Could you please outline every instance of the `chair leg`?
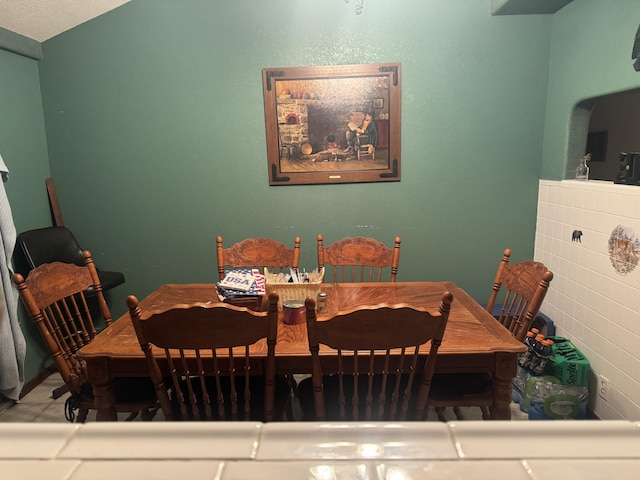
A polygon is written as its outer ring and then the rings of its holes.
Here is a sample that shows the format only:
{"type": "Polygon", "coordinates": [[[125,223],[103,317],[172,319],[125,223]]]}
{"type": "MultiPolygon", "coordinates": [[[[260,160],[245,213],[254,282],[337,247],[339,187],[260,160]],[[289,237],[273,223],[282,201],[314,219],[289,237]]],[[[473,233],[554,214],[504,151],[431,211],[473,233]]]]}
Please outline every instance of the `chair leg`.
{"type": "Polygon", "coordinates": [[[490,413],[488,408],[486,407],[480,407],[482,412],[482,416],[483,420],[490,420],[490,413]]]}
{"type": "Polygon", "coordinates": [[[140,412],[136,411],[137,412],[131,412],[127,418],[126,417],[125,421],[132,421],[137,417],[140,412]]]}
{"type": "Polygon", "coordinates": [[[296,398],[298,397],[298,386],[296,381],[293,375],[291,374],[285,374],[285,379],[290,386],[293,393],[296,398]]]}
{"type": "Polygon", "coordinates": [[[443,407],[436,407],[435,409],[439,421],[444,422],[446,422],[446,419],[444,415],[445,408],[443,407]]]}
{"type": "Polygon", "coordinates": [[[68,392],[69,392],[68,386],[65,384],[61,386],[56,388],[52,391],[52,397],[53,399],[57,399],[68,392]]]}
{"type": "Polygon", "coordinates": [[[420,420],[423,421],[427,421],[431,406],[427,404],[425,408],[422,416],[420,420]]]}
{"type": "Polygon", "coordinates": [[[149,409],[144,409],[140,411],[142,421],[152,421],[156,414],[159,408],[157,405],[156,407],[149,409]]]}
{"type": "MultiPolygon", "coordinates": [[[[482,419],[485,420],[489,420],[490,418],[490,413],[488,407],[482,406],[478,407],[479,408],[480,408],[482,415],[482,419]]],[[[453,407],[454,412],[457,420],[465,420],[464,416],[460,407],[456,406],[457,407],[453,407]]]]}
{"type": "Polygon", "coordinates": [[[76,422],[81,424],[85,423],[89,410],[84,408],[80,408],[79,410],[78,408],[78,413],[76,418],[76,422]]]}
{"type": "Polygon", "coordinates": [[[293,414],[292,401],[290,398],[285,408],[285,417],[286,415],[288,421],[293,421],[295,420],[293,414]]]}

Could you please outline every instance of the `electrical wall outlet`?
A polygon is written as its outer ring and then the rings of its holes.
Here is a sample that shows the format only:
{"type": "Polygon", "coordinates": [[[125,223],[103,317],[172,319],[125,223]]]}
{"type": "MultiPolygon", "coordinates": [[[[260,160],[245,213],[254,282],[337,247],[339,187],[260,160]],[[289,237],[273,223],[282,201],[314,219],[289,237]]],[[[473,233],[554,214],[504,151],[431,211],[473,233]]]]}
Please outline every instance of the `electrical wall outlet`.
{"type": "Polygon", "coordinates": [[[603,400],[608,401],[609,382],[607,378],[601,375],[599,375],[598,382],[598,394],[603,400]]]}

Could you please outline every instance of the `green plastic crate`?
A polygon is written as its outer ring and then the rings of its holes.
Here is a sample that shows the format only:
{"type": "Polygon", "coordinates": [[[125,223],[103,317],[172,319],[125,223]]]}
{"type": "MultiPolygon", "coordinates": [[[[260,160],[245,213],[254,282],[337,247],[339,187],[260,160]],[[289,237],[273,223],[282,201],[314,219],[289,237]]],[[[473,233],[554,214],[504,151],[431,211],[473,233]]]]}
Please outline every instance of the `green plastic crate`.
{"type": "Polygon", "coordinates": [[[556,377],[565,385],[588,386],[589,382],[590,364],[585,355],[570,341],[563,337],[547,337],[555,342],[552,348],[553,356],[547,364],[547,373],[556,377]]]}

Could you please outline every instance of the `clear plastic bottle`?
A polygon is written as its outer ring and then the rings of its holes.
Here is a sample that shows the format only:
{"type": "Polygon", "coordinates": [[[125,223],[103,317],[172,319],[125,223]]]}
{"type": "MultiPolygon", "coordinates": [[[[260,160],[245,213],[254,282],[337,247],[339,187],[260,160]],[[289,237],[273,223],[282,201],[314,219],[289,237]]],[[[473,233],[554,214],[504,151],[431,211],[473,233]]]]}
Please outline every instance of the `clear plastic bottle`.
{"type": "Polygon", "coordinates": [[[541,343],[542,346],[540,350],[540,361],[538,367],[540,373],[544,373],[546,369],[546,366],[553,355],[552,350],[553,341],[549,339],[544,339],[541,343]]]}
{"type": "Polygon", "coordinates": [[[591,154],[588,154],[581,158],[578,166],[576,169],[576,174],[575,176],[576,180],[587,181],[589,177],[589,168],[587,163],[591,156],[591,154]]]}
{"type": "MultiPolygon", "coordinates": [[[[533,335],[529,338],[527,338],[525,343],[527,347],[527,351],[523,354],[520,360],[519,365],[526,369],[529,369],[534,352],[535,336],[533,335]]],[[[527,333],[532,333],[531,331],[527,333]]]]}
{"type": "Polygon", "coordinates": [[[517,373],[513,380],[512,393],[512,401],[519,404],[522,404],[524,396],[525,388],[529,378],[529,372],[524,368],[519,365],[517,368],[517,373]]]}
{"type": "Polygon", "coordinates": [[[540,361],[540,355],[541,343],[544,337],[541,333],[536,334],[534,339],[531,343],[530,349],[531,353],[529,357],[529,360],[526,364],[522,365],[535,375],[541,374],[538,371],[538,365],[540,361]]]}
{"type": "MultiPolygon", "coordinates": [[[[545,420],[552,419],[545,413],[545,402],[554,387],[550,381],[536,381],[536,383],[531,394],[528,412],[530,420],[545,420]]],[[[544,377],[540,377],[541,380],[544,377]]]]}
{"type": "Polygon", "coordinates": [[[542,334],[537,334],[534,347],[534,353],[532,356],[529,368],[534,375],[543,375],[547,362],[551,354],[551,348],[547,341],[542,334]]]}
{"type": "Polygon", "coordinates": [[[532,377],[536,379],[536,386],[531,390],[530,401],[528,407],[529,420],[545,420],[562,419],[566,420],[577,419],[585,419],[588,399],[588,387],[584,386],[563,385],[557,378],[550,376],[545,377],[532,377]]]}
{"type": "Polygon", "coordinates": [[[534,333],[532,330],[528,331],[523,343],[527,346],[527,351],[524,352],[519,356],[518,363],[520,367],[526,367],[530,362],[530,357],[532,354],[532,344],[535,338],[534,333]]]}

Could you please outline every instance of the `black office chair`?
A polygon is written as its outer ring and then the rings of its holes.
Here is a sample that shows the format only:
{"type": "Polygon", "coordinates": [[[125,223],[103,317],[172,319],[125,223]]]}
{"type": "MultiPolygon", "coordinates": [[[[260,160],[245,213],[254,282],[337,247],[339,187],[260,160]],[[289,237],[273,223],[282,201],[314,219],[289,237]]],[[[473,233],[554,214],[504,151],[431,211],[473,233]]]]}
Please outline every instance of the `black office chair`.
{"type": "MultiPolygon", "coordinates": [[[[18,235],[14,255],[15,270],[26,278],[31,270],[42,264],[55,262],[72,263],[79,266],[84,266],[83,250],[70,230],[63,226],[54,226],[26,231],[18,235]]],[[[97,268],[99,278],[104,292],[124,283],[125,279],[123,273],[112,271],[107,271],[97,268]]],[[[91,287],[86,293],[90,296],[95,294],[91,287]]]]}

